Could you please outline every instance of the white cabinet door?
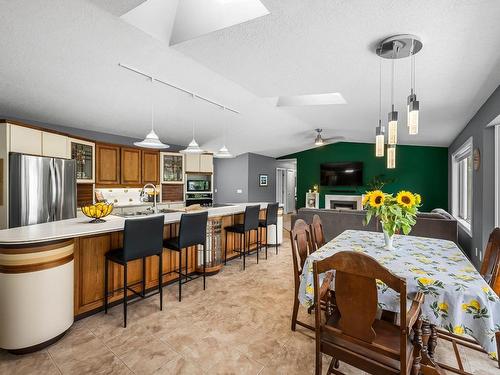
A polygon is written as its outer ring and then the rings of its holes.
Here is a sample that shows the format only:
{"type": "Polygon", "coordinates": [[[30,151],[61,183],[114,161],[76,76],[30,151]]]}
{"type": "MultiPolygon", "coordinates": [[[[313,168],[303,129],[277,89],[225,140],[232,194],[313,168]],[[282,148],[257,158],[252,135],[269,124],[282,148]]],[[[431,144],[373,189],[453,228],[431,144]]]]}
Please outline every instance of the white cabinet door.
{"type": "Polygon", "coordinates": [[[213,155],[211,154],[203,154],[201,155],[200,156],[200,166],[199,168],[200,172],[209,173],[213,173],[213,155]]]}
{"type": "Polygon", "coordinates": [[[28,154],[35,155],[42,155],[42,131],[26,127],[15,125],[10,125],[10,151],[15,152],[28,154]]]}
{"type": "Polygon", "coordinates": [[[57,134],[46,132],[42,132],[42,155],[44,156],[62,158],[69,158],[68,151],[68,137],[57,134]]]}
{"type": "Polygon", "coordinates": [[[196,154],[186,154],[184,159],[185,161],[185,171],[188,172],[200,172],[200,155],[196,154]]]}

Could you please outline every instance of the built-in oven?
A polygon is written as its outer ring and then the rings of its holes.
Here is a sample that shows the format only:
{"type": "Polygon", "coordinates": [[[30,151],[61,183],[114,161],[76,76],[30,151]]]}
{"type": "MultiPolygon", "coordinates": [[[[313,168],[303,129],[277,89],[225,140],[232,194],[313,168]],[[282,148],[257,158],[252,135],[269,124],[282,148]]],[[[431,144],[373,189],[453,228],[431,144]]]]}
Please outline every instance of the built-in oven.
{"type": "Polygon", "coordinates": [[[204,178],[200,177],[192,178],[188,177],[186,182],[187,186],[187,192],[211,192],[211,180],[208,178],[204,178]]]}
{"type": "Polygon", "coordinates": [[[198,204],[202,206],[208,207],[212,206],[213,202],[212,197],[212,193],[186,193],[186,206],[190,206],[193,205],[198,204]]]}

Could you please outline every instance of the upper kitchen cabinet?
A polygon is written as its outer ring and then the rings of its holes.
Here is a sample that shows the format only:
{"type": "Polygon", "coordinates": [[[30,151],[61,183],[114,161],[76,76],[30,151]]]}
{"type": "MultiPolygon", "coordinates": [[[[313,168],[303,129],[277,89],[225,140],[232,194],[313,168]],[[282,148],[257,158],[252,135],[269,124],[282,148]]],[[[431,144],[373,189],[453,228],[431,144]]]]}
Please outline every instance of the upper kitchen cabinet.
{"type": "Polygon", "coordinates": [[[68,153],[72,159],[76,160],[77,183],[95,183],[95,143],[72,138],[69,138],[68,143],[68,153]]]}
{"type": "Polygon", "coordinates": [[[162,183],[179,184],[184,184],[184,155],[179,153],[165,152],[160,152],[160,175],[162,183]]]}
{"type": "Polygon", "coordinates": [[[195,173],[213,173],[213,154],[185,154],[185,169],[186,173],[194,172],[195,173]]]}
{"type": "Polygon", "coordinates": [[[42,155],[42,131],[36,129],[10,124],[10,151],[15,152],[28,154],[35,155],[42,155]]]}
{"type": "Polygon", "coordinates": [[[159,167],[160,153],[157,151],[146,150],[142,150],[142,184],[150,183],[157,184],[160,182],[159,167]]]}
{"type": "Polygon", "coordinates": [[[58,134],[46,132],[42,132],[42,156],[61,158],[69,158],[68,149],[68,137],[58,134]]]}
{"type": "Polygon", "coordinates": [[[142,183],[142,158],[141,149],[121,147],[121,184],[128,185],[138,185],[142,183]]]}
{"type": "Polygon", "coordinates": [[[121,181],[120,180],[120,147],[115,145],[101,144],[97,143],[96,146],[96,184],[109,185],[119,185],[121,181]]]}

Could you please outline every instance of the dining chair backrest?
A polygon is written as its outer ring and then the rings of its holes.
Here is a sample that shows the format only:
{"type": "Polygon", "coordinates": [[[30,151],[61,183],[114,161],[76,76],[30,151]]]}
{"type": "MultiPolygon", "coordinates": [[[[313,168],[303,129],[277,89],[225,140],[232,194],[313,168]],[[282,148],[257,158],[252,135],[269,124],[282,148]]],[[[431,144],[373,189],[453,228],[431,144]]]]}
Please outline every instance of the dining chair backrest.
{"type": "Polygon", "coordinates": [[[179,248],[185,248],[196,245],[204,245],[206,242],[206,232],[208,217],[208,211],[194,213],[182,214],[180,222],[179,231],[179,248]]]}
{"type": "Polygon", "coordinates": [[[125,261],[129,261],[158,254],[163,251],[163,239],[164,215],[158,215],[150,217],[137,219],[129,219],[125,220],[123,239],[123,252],[125,261]]]}
{"type": "Polygon", "coordinates": [[[246,206],[244,216],[244,231],[246,232],[252,230],[257,230],[258,228],[259,221],[260,205],[253,205],[249,206],[246,206]]]}
{"type": "Polygon", "coordinates": [[[292,248],[293,261],[294,273],[296,282],[299,281],[306,259],[311,253],[315,251],[312,242],[312,235],[310,227],[303,219],[296,220],[293,228],[290,233],[290,236],[292,248]]]}
{"type": "Polygon", "coordinates": [[[495,228],[490,235],[484,256],[484,258],[481,266],[480,273],[497,295],[500,295],[500,228],[495,228]]]}
{"type": "Polygon", "coordinates": [[[311,228],[313,240],[313,244],[314,244],[316,249],[318,249],[324,245],[326,241],[325,240],[324,232],[323,229],[323,225],[319,215],[315,214],[314,214],[311,225],[311,228]]]}
{"type": "Polygon", "coordinates": [[[269,203],[266,210],[266,224],[267,226],[272,225],[276,225],[277,223],[277,219],[278,213],[279,203],[275,202],[277,203],[269,203]]]}
{"type": "MultiPolygon", "coordinates": [[[[335,269],[335,299],[340,318],[338,322],[341,331],[334,334],[348,341],[370,348],[370,344],[375,340],[376,334],[373,325],[375,321],[378,307],[378,294],[377,283],[381,283],[400,294],[400,311],[406,312],[406,281],[390,272],[373,258],[365,254],[351,251],[341,251],[327,258],[313,262],[314,288],[315,304],[320,305],[320,288],[319,275],[335,269]]],[[[406,364],[406,348],[408,336],[406,314],[402,313],[400,320],[401,333],[400,338],[400,352],[396,357],[406,364]]],[[[316,310],[316,333],[321,335],[324,330],[331,332],[322,316],[321,310],[316,310]]],[[[395,358],[396,354],[388,348],[384,348],[379,345],[377,349],[385,355],[395,358]]]]}

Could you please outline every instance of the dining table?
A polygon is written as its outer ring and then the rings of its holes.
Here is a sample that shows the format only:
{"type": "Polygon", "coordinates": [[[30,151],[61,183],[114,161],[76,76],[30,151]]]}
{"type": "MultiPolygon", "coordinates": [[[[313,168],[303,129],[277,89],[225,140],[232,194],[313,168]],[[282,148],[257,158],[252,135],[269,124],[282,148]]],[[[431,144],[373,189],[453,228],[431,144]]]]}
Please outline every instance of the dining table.
{"type": "MultiPolygon", "coordinates": [[[[385,249],[384,233],[355,230],[347,230],[325,244],[307,257],[302,272],[299,293],[299,301],[306,307],[311,307],[314,302],[313,262],[327,258],[341,251],[352,251],[366,254],[372,257],[394,274],[406,280],[409,302],[417,292],[421,292],[426,296],[422,307],[422,318],[431,338],[426,352],[433,361],[435,347],[437,343],[436,326],[455,335],[473,337],[491,358],[497,360],[498,356],[496,333],[500,331],[500,299],[485,281],[463,252],[453,241],[404,235],[394,235],[393,249],[385,249]]],[[[377,281],[379,309],[399,314],[399,294],[380,281],[377,281]]],[[[326,274],[322,274],[318,277],[321,284],[326,274]]]]}

